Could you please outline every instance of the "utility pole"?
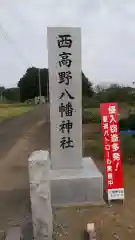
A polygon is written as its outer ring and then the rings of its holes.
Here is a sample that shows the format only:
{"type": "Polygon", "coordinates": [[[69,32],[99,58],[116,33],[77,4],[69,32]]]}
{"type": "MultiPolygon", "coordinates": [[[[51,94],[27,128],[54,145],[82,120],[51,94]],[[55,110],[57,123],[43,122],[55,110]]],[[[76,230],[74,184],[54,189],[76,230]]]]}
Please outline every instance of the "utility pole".
{"type": "Polygon", "coordinates": [[[3,93],[1,89],[0,97],[1,103],[3,99],[3,93]]]}
{"type": "Polygon", "coordinates": [[[40,68],[38,69],[38,73],[39,85],[39,91],[40,103],[41,105],[41,81],[40,72],[40,68]]]}
{"type": "Polygon", "coordinates": [[[49,81],[48,83],[49,79],[47,82],[47,99],[46,99],[48,103],[49,99],[49,81]]]}

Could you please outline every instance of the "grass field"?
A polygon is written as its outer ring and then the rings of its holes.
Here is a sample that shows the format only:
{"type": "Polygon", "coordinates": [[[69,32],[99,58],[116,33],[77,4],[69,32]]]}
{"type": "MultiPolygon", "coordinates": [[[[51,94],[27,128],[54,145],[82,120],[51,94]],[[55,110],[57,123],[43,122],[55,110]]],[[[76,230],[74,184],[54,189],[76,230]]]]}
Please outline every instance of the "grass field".
{"type": "Polygon", "coordinates": [[[0,104],[0,120],[2,120],[13,117],[21,115],[26,112],[27,112],[33,108],[33,106],[24,104],[0,104]]]}

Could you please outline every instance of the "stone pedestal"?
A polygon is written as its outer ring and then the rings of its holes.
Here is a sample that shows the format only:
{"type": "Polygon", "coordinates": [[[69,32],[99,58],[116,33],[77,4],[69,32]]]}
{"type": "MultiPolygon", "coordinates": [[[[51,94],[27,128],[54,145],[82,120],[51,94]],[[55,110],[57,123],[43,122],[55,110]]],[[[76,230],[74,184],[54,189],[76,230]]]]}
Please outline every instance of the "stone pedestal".
{"type": "Polygon", "coordinates": [[[31,204],[32,212],[33,231],[34,233],[34,240],[52,240],[52,234],[53,230],[52,221],[52,210],[51,206],[50,187],[49,175],[50,171],[50,163],[48,158],[48,152],[46,151],[37,151],[33,152],[28,161],[29,163],[29,169],[30,189],[31,204]]]}
{"type": "Polygon", "coordinates": [[[47,151],[35,151],[29,159],[29,169],[30,189],[32,216],[34,236],[34,240],[51,240],[52,238],[53,227],[52,224],[52,210],[51,206],[58,207],[74,205],[84,205],[88,204],[99,205],[103,204],[103,176],[99,171],[91,158],[83,158],[82,165],[80,169],[66,169],[54,170],[50,169],[49,155],[47,151]]]}
{"type": "Polygon", "coordinates": [[[82,167],[79,169],[72,169],[74,170],[69,169],[51,170],[50,176],[51,180],[51,197],[52,205],[56,207],[75,205],[79,205],[92,204],[96,205],[99,204],[99,205],[103,204],[103,177],[101,173],[99,171],[91,158],[83,158],[82,163],[82,167]]]}

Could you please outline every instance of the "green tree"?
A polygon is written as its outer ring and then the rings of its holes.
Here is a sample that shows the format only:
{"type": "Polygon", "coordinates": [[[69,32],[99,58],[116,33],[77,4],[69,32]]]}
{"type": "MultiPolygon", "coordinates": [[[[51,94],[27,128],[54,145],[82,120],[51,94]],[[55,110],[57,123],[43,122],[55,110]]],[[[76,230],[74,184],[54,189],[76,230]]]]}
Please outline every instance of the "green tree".
{"type": "MultiPolygon", "coordinates": [[[[34,67],[30,68],[29,68],[24,75],[20,80],[18,83],[18,87],[20,88],[20,94],[21,100],[22,102],[26,100],[34,98],[35,96],[39,96],[39,69],[34,67]]],[[[40,69],[41,90],[42,97],[43,96],[47,97],[47,93],[49,93],[49,86],[48,73],[48,69],[44,68],[46,69],[40,69]]],[[[83,72],[82,73],[82,87],[83,95],[86,96],[90,97],[92,96],[94,92],[92,88],[92,85],[85,76],[83,72]]]]}
{"type": "Polygon", "coordinates": [[[83,96],[92,97],[94,95],[94,91],[92,87],[92,84],[84,74],[82,71],[82,94],[83,96]]]}
{"type": "Polygon", "coordinates": [[[3,99],[3,93],[5,89],[5,87],[4,86],[0,86],[0,101],[4,100],[3,99]]]}
{"type": "Polygon", "coordinates": [[[8,100],[12,102],[20,102],[20,92],[19,88],[9,88],[5,89],[5,91],[3,92],[3,96],[8,100]]]}
{"type": "MultiPolygon", "coordinates": [[[[18,83],[18,87],[20,88],[20,94],[21,100],[22,102],[26,100],[31,99],[37,96],[39,96],[39,69],[34,67],[32,67],[27,70],[25,74],[20,80],[18,83]]],[[[47,95],[48,77],[48,70],[46,69],[40,69],[40,73],[41,87],[41,95],[46,97],[47,95]]]]}
{"type": "Polygon", "coordinates": [[[104,88],[99,85],[96,87],[96,91],[95,98],[100,102],[114,102],[112,101],[121,102],[128,102],[130,104],[135,102],[135,90],[134,88],[121,85],[116,84],[111,84],[109,87],[105,88],[104,88]]]}

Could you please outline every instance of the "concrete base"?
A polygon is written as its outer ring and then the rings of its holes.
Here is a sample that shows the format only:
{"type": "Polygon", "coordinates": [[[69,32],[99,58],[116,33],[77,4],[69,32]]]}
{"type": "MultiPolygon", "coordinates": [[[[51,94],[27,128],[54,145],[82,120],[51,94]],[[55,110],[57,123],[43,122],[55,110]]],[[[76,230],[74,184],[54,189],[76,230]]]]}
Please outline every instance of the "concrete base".
{"type": "Polygon", "coordinates": [[[82,162],[82,166],[80,169],[76,169],[70,170],[72,169],[51,170],[50,174],[51,184],[51,197],[52,205],[56,207],[75,205],[96,204],[94,205],[100,204],[98,205],[103,204],[103,177],[102,175],[97,168],[95,164],[91,158],[83,158],[82,162]]]}
{"type": "Polygon", "coordinates": [[[30,198],[31,202],[32,216],[33,230],[34,240],[51,240],[52,238],[53,226],[53,219],[51,203],[50,188],[50,178],[49,176],[50,172],[50,168],[49,155],[48,151],[36,151],[31,154],[31,155],[28,160],[29,177],[30,185],[30,198]]]}

